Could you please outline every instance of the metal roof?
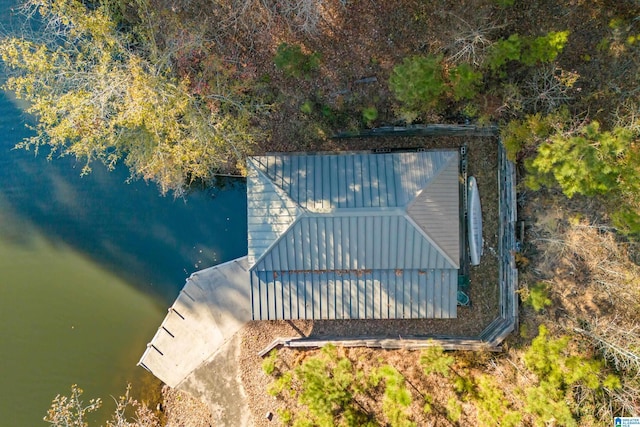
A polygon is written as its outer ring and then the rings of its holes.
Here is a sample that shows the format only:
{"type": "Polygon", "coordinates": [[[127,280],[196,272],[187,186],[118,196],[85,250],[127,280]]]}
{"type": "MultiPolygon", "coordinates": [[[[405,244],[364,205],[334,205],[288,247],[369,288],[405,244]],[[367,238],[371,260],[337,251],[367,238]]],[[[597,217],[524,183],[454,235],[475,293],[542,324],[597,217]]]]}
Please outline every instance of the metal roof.
{"type": "Polygon", "coordinates": [[[354,318],[455,317],[457,274],[460,260],[459,241],[459,204],[458,151],[425,151],[405,153],[308,155],[277,155],[248,158],[248,258],[251,266],[253,313],[255,319],[294,318],[354,318]],[[346,309],[334,301],[334,309],[321,290],[336,288],[336,274],[340,275],[340,285],[351,304],[365,304],[365,308],[350,307],[346,309]],[[379,298],[360,299],[368,282],[378,290],[379,298]],[[400,302],[409,305],[401,309],[376,310],[372,305],[396,306],[400,302]],[[395,287],[396,277],[402,277],[402,291],[395,287]],[[305,310],[290,308],[301,306],[303,295],[305,310]],[[345,282],[345,277],[355,275],[345,282]]]}
{"type": "Polygon", "coordinates": [[[438,171],[455,157],[457,166],[457,151],[431,151],[429,152],[405,152],[378,154],[289,155],[278,155],[254,157],[249,160],[252,165],[263,172],[275,185],[279,187],[298,205],[311,212],[324,212],[341,208],[385,207],[402,207],[415,198],[417,192],[423,188],[436,176],[438,171]]]}
{"type": "Polygon", "coordinates": [[[391,319],[456,318],[458,272],[452,269],[441,269],[421,270],[392,270],[304,272],[284,272],[280,274],[266,271],[252,272],[251,278],[253,318],[257,320],[304,319],[391,319]]]}
{"type": "Polygon", "coordinates": [[[262,172],[249,161],[247,170],[248,194],[247,208],[248,212],[248,259],[251,266],[281,234],[285,232],[288,228],[302,212],[298,205],[294,202],[262,172]]]}
{"type": "Polygon", "coordinates": [[[337,215],[301,216],[288,230],[252,268],[257,271],[308,271],[392,269],[448,268],[456,270],[458,261],[449,260],[437,246],[426,239],[422,232],[407,220],[406,216],[392,211],[383,211],[383,215],[369,215],[355,216],[349,213],[341,212],[337,215]]]}

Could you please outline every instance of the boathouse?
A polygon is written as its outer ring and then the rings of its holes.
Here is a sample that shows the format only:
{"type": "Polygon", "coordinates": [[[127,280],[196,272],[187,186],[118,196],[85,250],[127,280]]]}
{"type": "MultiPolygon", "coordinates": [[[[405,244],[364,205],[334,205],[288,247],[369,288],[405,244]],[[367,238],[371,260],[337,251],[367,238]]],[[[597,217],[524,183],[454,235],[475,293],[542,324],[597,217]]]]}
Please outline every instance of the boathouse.
{"type": "Polygon", "coordinates": [[[428,151],[334,153],[330,154],[272,154],[247,159],[248,255],[191,274],[138,363],[169,386],[188,392],[208,403],[216,415],[216,425],[249,425],[250,411],[243,396],[239,361],[244,340],[257,338],[240,333],[252,320],[301,319],[353,319],[354,328],[339,329],[343,322],[312,322],[320,326],[307,336],[292,323],[293,336],[273,336],[259,354],[264,355],[277,346],[300,348],[318,347],[331,343],[344,346],[415,349],[438,345],[448,350],[500,350],[502,342],[517,324],[516,217],[515,166],[506,156],[496,128],[467,125],[415,125],[405,128],[378,128],[340,137],[414,136],[463,137],[462,144],[440,144],[451,148],[428,151]],[[467,189],[469,158],[476,146],[483,157],[475,156],[476,173],[482,167],[485,198],[494,204],[494,228],[489,230],[491,258],[479,268],[497,269],[495,278],[474,281],[475,295],[490,296],[492,305],[469,305],[470,298],[464,298],[474,274],[469,261],[467,226],[471,221],[467,189]],[[472,334],[447,332],[447,327],[462,322],[474,323],[472,334]],[[410,324],[418,327],[413,334],[400,334],[385,328],[410,324]],[[362,322],[358,319],[408,319],[404,322],[362,322]],[[495,175],[492,179],[493,168],[490,145],[497,144],[495,175]],[[357,328],[364,325],[380,325],[380,330],[357,328]],[[437,323],[413,319],[451,319],[437,323]],[[492,181],[497,184],[491,196],[492,181]]]}
{"type": "Polygon", "coordinates": [[[455,150],[405,152],[325,154],[279,154],[248,158],[247,163],[248,233],[248,255],[252,319],[257,320],[298,319],[384,319],[451,318],[457,317],[457,290],[461,257],[459,152],[455,150]]]}

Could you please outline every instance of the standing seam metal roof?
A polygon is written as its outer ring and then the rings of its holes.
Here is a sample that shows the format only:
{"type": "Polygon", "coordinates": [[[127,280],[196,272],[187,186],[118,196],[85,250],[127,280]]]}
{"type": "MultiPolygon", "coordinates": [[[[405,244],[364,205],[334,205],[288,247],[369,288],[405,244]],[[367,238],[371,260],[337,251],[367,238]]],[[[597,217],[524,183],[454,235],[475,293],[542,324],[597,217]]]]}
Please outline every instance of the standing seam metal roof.
{"type": "Polygon", "coordinates": [[[432,151],[426,152],[374,154],[297,155],[286,155],[253,157],[249,161],[254,167],[262,171],[274,184],[282,189],[299,206],[311,212],[322,212],[339,208],[402,207],[415,198],[416,194],[423,188],[437,175],[437,171],[455,158],[457,163],[457,151],[432,151]]]}
{"type": "Polygon", "coordinates": [[[254,318],[336,318],[455,317],[455,309],[459,260],[459,220],[458,153],[454,151],[431,151],[425,152],[372,154],[306,155],[284,155],[255,157],[248,159],[248,189],[249,257],[252,274],[252,297],[254,318]],[[321,289],[335,287],[336,272],[340,273],[342,287],[345,282],[343,275],[356,275],[347,281],[349,298],[367,307],[384,299],[389,306],[398,304],[397,296],[408,292],[412,297],[401,300],[420,309],[384,310],[365,309],[332,310],[321,289]],[[368,283],[374,283],[377,288],[398,282],[391,277],[402,277],[402,290],[389,288],[374,298],[361,300],[368,283]],[[299,306],[298,298],[316,296],[310,309],[287,311],[284,307],[299,306]],[[448,280],[421,280],[419,272],[432,271],[431,278],[443,273],[448,280]],[[442,288],[436,299],[428,300],[428,290],[419,291],[421,286],[442,288]]]}

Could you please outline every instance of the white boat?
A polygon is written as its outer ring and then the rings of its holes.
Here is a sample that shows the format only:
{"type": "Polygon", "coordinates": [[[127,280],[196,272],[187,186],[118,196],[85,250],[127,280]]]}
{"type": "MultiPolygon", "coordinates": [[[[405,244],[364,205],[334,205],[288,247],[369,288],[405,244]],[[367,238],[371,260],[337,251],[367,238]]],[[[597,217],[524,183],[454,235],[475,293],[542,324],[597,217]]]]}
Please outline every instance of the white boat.
{"type": "Polygon", "coordinates": [[[477,183],[474,177],[469,177],[468,182],[467,196],[468,206],[468,236],[470,260],[471,265],[478,265],[483,252],[482,221],[482,216],[480,198],[477,183]]]}

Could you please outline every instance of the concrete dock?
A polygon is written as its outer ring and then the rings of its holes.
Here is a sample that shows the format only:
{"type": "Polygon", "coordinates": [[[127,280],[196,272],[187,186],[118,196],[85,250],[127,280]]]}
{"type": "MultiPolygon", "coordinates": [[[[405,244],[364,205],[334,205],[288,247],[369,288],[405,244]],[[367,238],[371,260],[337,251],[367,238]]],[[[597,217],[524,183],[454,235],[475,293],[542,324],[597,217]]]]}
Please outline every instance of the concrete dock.
{"type": "Polygon", "coordinates": [[[209,403],[219,426],[238,426],[251,425],[237,366],[235,362],[240,343],[237,333],[251,318],[249,277],[247,256],[197,272],[191,275],[153,338],[138,363],[170,387],[185,391],[209,403]],[[227,406],[221,400],[225,398],[233,400],[227,406]]]}

